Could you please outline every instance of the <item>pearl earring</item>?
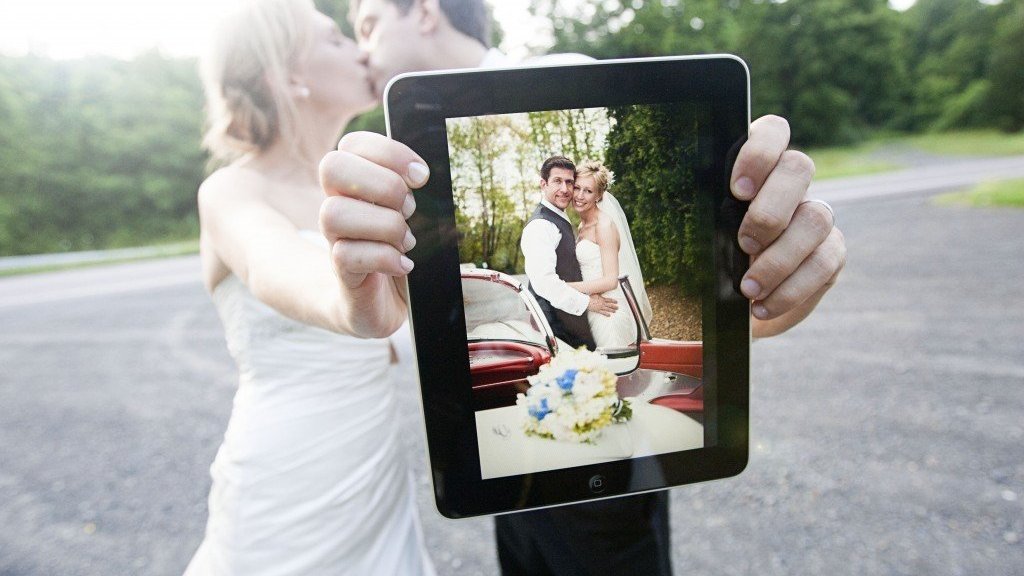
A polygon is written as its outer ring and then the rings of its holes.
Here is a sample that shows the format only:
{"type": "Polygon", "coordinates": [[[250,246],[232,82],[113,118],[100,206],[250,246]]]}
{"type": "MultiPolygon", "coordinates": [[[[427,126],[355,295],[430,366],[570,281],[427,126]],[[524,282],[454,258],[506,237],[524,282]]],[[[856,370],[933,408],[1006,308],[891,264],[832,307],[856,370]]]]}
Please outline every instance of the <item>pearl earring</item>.
{"type": "Polygon", "coordinates": [[[300,86],[298,90],[299,92],[299,96],[305,99],[310,97],[311,92],[309,88],[305,86],[300,86]]]}

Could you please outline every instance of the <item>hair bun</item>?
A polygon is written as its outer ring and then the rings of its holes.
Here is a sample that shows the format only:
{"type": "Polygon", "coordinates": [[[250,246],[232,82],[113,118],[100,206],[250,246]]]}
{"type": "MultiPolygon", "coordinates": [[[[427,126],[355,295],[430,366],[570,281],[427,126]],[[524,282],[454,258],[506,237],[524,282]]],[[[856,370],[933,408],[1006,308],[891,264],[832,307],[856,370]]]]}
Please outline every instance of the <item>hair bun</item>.
{"type": "Polygon", "coordinates": [[[276,126],[275,109],[272,103],[266,102],[257,102],[253,95],[260,95],[259,91],[249,91],[236,87],[224,87],[224,94],[225,101],[231,120],[230,124],[226,128],[226,134],[233,138],[250,144],[259,149],[271,143],[277,133],[276,126]]]}

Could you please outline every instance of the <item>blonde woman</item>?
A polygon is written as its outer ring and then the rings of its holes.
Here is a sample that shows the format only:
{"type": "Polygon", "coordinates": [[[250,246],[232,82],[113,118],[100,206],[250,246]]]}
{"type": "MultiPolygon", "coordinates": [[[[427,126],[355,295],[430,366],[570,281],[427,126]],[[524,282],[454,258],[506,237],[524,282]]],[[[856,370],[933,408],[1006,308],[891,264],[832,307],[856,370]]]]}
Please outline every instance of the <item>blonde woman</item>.
{"type": "MultiPolygon", "coordinates": [[[[577,235],[576,253],[584,281],[567,283],[569,286],[585,294],[600,294],[621,303],[626,301],[618,284],[618,277],[624,274],[628,276],[644,319],[650,324],[652,312],[626,218],[617,200],[607,190],[613,178],[609,170],[599,162],[587,161],[577,166],[572,206],[581,219],[577,235]]],[[[635,321],[628,307],[623,304],[611,316],[588,311],[587,317],[596,345],[600,348],[607,348],[627,346],[636,340],[637,334],[635,321]]]]}
{"type": "Polygon", "coordinates": [[[311,0],[256,0],[225,18],[209,51],[200,59],[210,125],[203,144],[224,165],[203,183],[198,193],[203,277],[223,323],[229,350],[239,366],[240,380],[225,438],[211,467],[212,482],[206,536],[187,569],[189,575],[338,574],[429,574],[433,572],[424,552],[408,469],[400,453],[392,378],[392,349],[388,340],[357,338],[349,321],[351,304],[342,295],[318,221],[323,195],[317,176],[319,160],[332,148],[348,120],[376,104],[356,47],[328,17],[316,11],[311,0]]]}

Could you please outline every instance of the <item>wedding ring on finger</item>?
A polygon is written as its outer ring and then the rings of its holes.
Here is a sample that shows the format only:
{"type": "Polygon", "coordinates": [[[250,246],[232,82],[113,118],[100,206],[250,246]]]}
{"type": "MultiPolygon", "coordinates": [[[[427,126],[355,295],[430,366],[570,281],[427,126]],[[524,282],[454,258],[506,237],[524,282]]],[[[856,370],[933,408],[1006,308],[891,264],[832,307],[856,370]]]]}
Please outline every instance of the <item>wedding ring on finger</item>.
{"type": "Polygon", "coordinates": [[[823,200],[814,198],[816,199],[807,199],[801,202],[800,205],[808,203],[815,203],[820,204],[825,207],[828,211],[830,215],[831,219],[831,228],[829,229],[834,229],[836,225],[836,218],[834,209],[832,208],[830,204],[823,200]]]}

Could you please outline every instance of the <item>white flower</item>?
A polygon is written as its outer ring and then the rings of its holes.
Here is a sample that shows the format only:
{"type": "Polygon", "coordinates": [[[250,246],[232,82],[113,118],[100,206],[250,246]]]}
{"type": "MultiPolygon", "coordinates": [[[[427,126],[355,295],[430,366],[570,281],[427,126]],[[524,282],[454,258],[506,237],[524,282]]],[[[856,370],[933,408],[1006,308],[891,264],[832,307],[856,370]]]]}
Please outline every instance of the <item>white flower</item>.
{"type": "Polygon", "coordinates": [[[612,423],[629,420],[629,413],[615,417],[615,412],[620,403],[615,386],[617,378],[606,366],[607,358],[603,355],[581,349],[566,351],[541,368],[538,374],[529,378],[531,386],[526,393],[517,395],[517,405],[522,409],[525,431],[530,434],[553,439],[580,442],[589,442],[598,436],[602,428],[612,423]]]}

